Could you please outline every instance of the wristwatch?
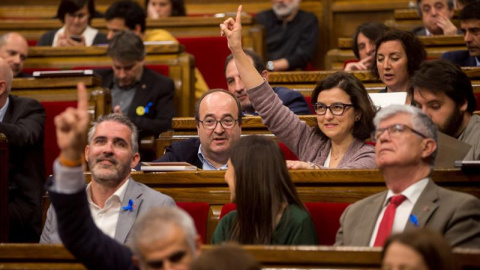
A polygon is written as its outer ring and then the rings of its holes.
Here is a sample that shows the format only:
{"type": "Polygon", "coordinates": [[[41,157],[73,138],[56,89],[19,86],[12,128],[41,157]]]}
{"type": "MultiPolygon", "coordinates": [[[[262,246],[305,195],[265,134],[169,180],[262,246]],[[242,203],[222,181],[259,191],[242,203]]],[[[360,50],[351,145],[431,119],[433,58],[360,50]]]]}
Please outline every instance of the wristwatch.
{"type": "Polygon", "coordinates": [[[268,71],[272,71],[274,70],[274,66],[272,61],[268,61],[266,64],[266,67],[268,71]]]}

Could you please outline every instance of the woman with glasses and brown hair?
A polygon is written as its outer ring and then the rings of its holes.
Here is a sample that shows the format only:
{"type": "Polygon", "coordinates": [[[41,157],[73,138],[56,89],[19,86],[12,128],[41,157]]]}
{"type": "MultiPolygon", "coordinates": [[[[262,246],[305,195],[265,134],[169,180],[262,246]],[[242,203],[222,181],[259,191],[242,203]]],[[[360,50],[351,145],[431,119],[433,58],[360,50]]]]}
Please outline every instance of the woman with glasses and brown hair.
{"type": "Polygon", "coordinates": [[[376,168],[374,147],[365,143],[365,139],[369,138],[371,132],[374,128],[372,120],[375,114],[375,108],[361,82],[352,75],[344,72],[339,72],[321,81],[314,90],[312,96],[312,102],[317,115],[317,128],[310,127],[302,121],[285,107],[268,84],[258,73],[242,49],[241,44],[241,26],[240,17],[241,7],[239,7],[236,20],[229,18],[221,26],[222,34],[228,38],[228,45],[233,54],[236,65],[253,106],[271,131],[297,155],[300,161],[287,161],[287,166],[292,169],[341,168],[376,168]]]}
{"type": "Polygon", "coordinates": [[[314,245],[318,243],[318,238],[315,231],[315,227],[307,210],[299,198],[295,188],[290,178],[283,155],[277,143],[267,137],[251,135],[238,140],[231,149],[227,170],[225,174],[225,180],[229,187],[231,194],[230,200],[237,204],[237,210],[229,213],[221,219],[212,238],[212,243],[217,244],[227,241],[232,241],[240,244],[277,245],[314,245]]]}

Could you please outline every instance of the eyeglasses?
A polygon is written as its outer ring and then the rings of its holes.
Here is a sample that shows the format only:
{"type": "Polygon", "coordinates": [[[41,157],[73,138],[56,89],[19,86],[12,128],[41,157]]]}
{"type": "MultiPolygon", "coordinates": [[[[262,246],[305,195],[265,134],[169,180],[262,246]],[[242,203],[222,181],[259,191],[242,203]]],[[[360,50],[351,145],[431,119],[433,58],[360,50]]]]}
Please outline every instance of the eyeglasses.
{"type": "Polygon", "coordinates": [[[147,264],[149,268],[156,269],[163,269],[164,263],[167,259],[170,263],[174,264],[179,262],[183,259],[186,254],[186,251],[177,251],[168,257],[162,260],[157,260],[147,261],[146,264],[147,264]]]}
{"type": "Polygon", "coordinates": [[[414,129],[409,127],[409,126],[402,124],[394,124],[385,128],[377,129],[378,130],[372,132],[371,137],[372,141],[376,142],[385,131],[387,131],[389,135],[390,136],[394,137],[398,137],[402,134],[407,130],[409,130],[415,134],[423,138],[427,138],[427,136],[414,129]]]}
{"type": "Polygon", "coordinates": [[[215,119],[211,117],[207,118],[206,117],[203,121],[201,120],[198,121],[201,122],[203,127],[206,129],[214,130],[219,122],[224,129],[229,129],[233,128],[238,120],[239,119],[234,119],[231,117],[225,117],[218,121],[215,119]]]}
{"type": "Polygon", "coordinates": [[[314,105],[314,109],[318,116],[319,115],[325,115],[327,111],[328,108],[332,114],[336,116],[340,116],[344,114],[346,109],[353,106],[353,104],[335,103],[329,106],[326,105],[322,103],[315,103],[314,105]]]}

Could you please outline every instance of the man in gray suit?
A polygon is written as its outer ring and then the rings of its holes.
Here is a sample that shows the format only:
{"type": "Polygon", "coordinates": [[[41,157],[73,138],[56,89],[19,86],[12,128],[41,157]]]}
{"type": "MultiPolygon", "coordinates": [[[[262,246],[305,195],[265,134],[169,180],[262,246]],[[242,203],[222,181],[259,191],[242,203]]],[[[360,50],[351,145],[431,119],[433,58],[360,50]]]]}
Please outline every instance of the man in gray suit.
{"type": "MultiPolygon", "coordinates": [[[[88,144],[85,148],[85,158],[88,163],[92,176],[92,181],[87,187],[87,194],[90,210],[95,223],[103,232],[121,243],[126,243],[131,229],[137,217],[142,213],[153,207],[175,205],[173,199],[142,184],[134,181],[131,177],[131,168],[135,167],[139,161],[137,128],[128,118],[117,114],[109,114],[98,119],[88,133],[88,144]]],[[[61,243],[57,228],[57,221],[54,209],[50,206],[47,213],[47,219],[41,236],[40,243],[61,243]]]]}
{"type": "Polygon", "coordinates": [[[435,125],[427,115],[415,107],[399,105],[394,105],[381,109],[374,120],[376,130],[372,136],[376,143],[376,162],[385,179],[388,190],[368,197],[349,206],[344,212],[340,220],[341,226],[337,234],[335,246],[381,246],[390,233],[395,233],[417,228],[428,227],[441,233],[452,246],[457,247],[480,248],[480,200],[474,196],[441,188],[435,184],[429,176],[432,170],[437,152],[437,130],[435,125]]]}

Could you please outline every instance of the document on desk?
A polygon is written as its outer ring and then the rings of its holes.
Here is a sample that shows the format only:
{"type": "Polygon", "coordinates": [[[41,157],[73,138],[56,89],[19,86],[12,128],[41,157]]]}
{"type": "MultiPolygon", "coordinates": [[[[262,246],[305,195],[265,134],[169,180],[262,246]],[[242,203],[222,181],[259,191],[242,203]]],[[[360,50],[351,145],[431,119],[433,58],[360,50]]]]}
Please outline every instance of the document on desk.
{"type": "Polygon", "coordinates": [[[435,163],[435,169],[446,168],[453,168],[455,165],[455,161],[459,160],[463,160],[472,147],[471,145],[457,139],[453,137],[447,135],[441,132],[438,132],[438,152],[435,163]]]}
{"type": "Polygon", "coordinates": [[[141,167],[141,171],[149,172],[174,171],[193,171],[197,170],[197,167],[189,163],[185,162],[143,162],[141,167]]]}

